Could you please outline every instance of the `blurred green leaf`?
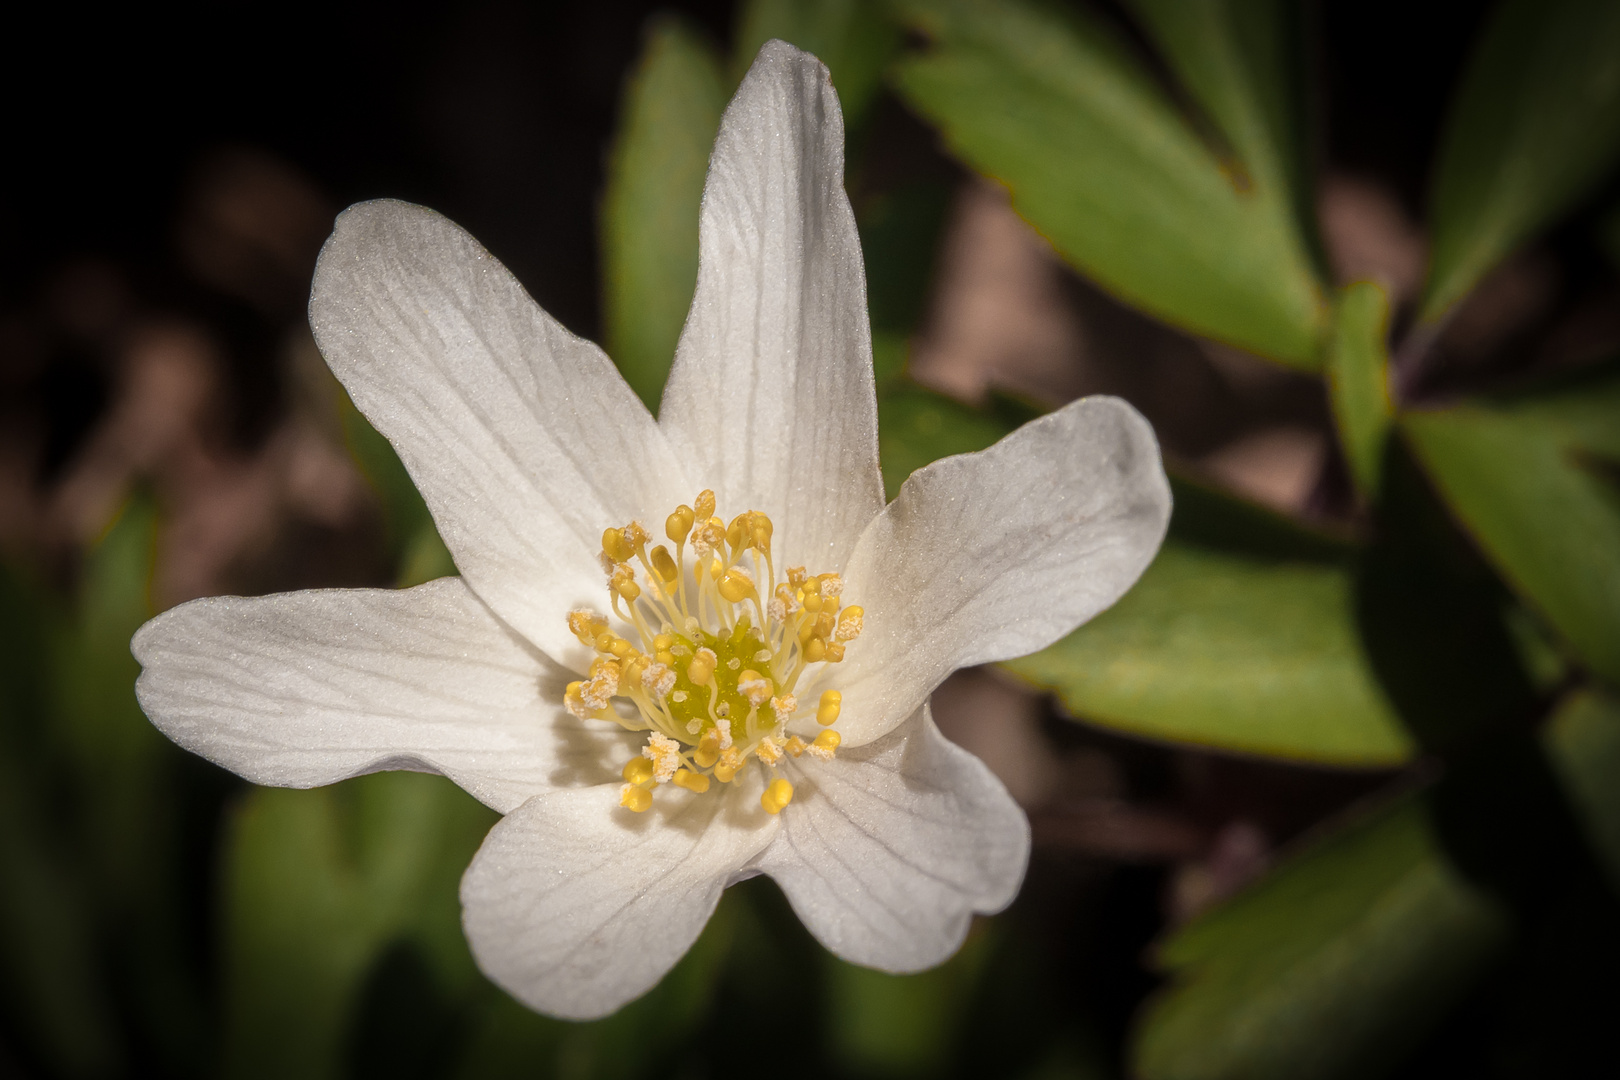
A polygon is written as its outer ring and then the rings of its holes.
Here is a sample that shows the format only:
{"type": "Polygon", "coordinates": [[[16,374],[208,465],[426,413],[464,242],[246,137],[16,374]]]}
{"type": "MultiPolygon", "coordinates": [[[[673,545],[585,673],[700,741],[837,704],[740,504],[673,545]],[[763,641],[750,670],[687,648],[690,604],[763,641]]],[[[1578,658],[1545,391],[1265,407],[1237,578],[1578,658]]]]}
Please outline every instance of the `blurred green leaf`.
{"type": "MultiPolygon", "coordinates": [[[[1275,188],[1268,170],[1281,174],[1283,151],[1262,168],[1238,166],[1202,139],[1120,39],[1097,19],[1077,9],[1067,18],[1024,3],[989,4],[972,0],[913,0],[900,4],[908,19],[934,41],[933,49],[900,62],[897,83],[906,100],[941,128],[946,142],[968,165],[1008,186],[1015,207],[1074,265],[1122,298],[1165,320],[1302,368],[1315,368],[1326,312],[1288,191],[1275,188]]],[[[1275,145],[1260,104],[1266,80],[1232,84],[1215,67],[1231,57],[1220,57],[1193,73],[1246,141],[1275,145]]],[[[1188,48],[1185,55],[1203,60],[1217,54],[1188,48]]]]}
{"type": "Polygon", "coordinates": [[[1579,817],[1592,848],[1616,889],[1620,891],[1620,702],[1611,693],[1588,689],[1571,694],[1558,708],[1543,733],[1549,759],[1579,817]]]}
{"type": "Polygon", "coordinates": [[[1340,297],[1326,360],[1326,371],[1335,423],[1351,476],[1363,498],[1370,500],[1376,496],[1386,440],[1394,412],[1388,382],[1389,360],[1387,350],[1389,299],[1380,284],[1359,281],[1345,288],[1340,297]]]}
{"type": "Polygon", "coordinates": [[[1352,547],[1307,532],[1277,516],[1185,482],[1174,482],[1176,504],[1167,541],[1140,581],[1112,608],[1048,649],[1003,665],[1017,675],[1056,693],[1070,711],[1090,722],[1136,735],[1331,765],[1388,767],[1411,758],[1415,748],[1370,668],[1357,631],[1352,547]]]}
{"type": "Polygon", "coordinates": [[[1279,193],[1292,209],[1296,230],[1310,229],[1315,216],[1304,175],[1301,104],[1304,96],[1299,67],[1303,49],[1296,5],[1283,0],[1130,0],[1129,5],[1191,96],[1213,120],[1252,181],[1263,190],[1279,193]]]}
{"type": "Polygon", "coordinates": [[[708,162],[726,98],[720,63],[712,48],[695,32],[674,18],[655,18],[649,26],[642,56],[626,85],[602,203],[602,244],[606,346],[625,378],[650,409],[656,411],[680,333],[692,301],[697,276],[699,211],[708,162]]]}
{"type": "Polygon", "coordinates": [[[777,38],[816,55],[828,68],[842,108],[847,129],[858,130],[881,83],[882,71],[900,44],[900,32],[886,16],[884,5],[866,0],[749,0],[740,6],[734,39],[733,82],[739,82],[765,42],[777,38]]]}
{"type": "Polygon", "coordinates": [[[995,942],[993,926],[981,926],[953,956],[942,965],[917,974],[895,975],[848,963],[825,954],[828,1035],[832,1038],[832,1054],[855,1074],[894,1077],[939,1075],[947,1071],[973,994],[995,942]]]}
{"type": "Polygon", "coordinates": [[[96,962],[96,927],[73,841],[64,838],[58,805],[65,794],[57,789],[48,741],[46,638],[54,637],[61,615],[27,574],[0,564],[0,868],[0,997],[8,1017],[18,1022],[12,1051],[37,1059],[63,1077],[96,1076],[113,1074],[123,1049],[96,962]]]}
{"type": "Polygon", "coordinates": [[[1504,943],[1508,928],[1506,912],[1463,880],[1446,861],[1421,803],[1405,802],[1339,832],[1275,869],[1252,888],[1174,933],[1157,952],[1172,982],[1141,1016],[1133,1050],[1134,1067],[1145,1080],[1308,1080],[1376,1076],[1388,1070],[1451,1006],[1504,943]]]}
{"type": "Polygon", "coordinates": [[[387,543],[396,569],[395,587],[405,588],[457,573],[453,560],[438,533],[428,509],[404,465],[385,437],[376,430],[338,387],[340,417],[345,442],[360,471],[378,495],[383,507],[387,543]]]}
{"type": "Polygon", "coordinates": [[[321,1077],[345,1075],[346,1040],[370,969],[395,942],[404,941],[420,952],[447,997],[465,996],[482,986],[461,934],[458,883],[463,871],[497,816],[440,776],[388,771],[310,792],[255,788],[231,819],[226,840],[224,888],[225,1006],[225,1072],[232,1077],[321,1077]]]}
{"type": "Polygon", "coordinates": [[[879,397],[879,431],[881,467],[888,499],[893,499],[910,473],[940,458],[985,449],[1039,412],[1009,397],[993,396],[990,408],[982,411],[911,383],[902,381],[885,386],[879,397]]]}
{"type": "Polygon", "coordinates": [[[1620,152],[1620,6],[1609,0],[1505,0],[1489,19],[1458,88],[1441,141],[1431,194],[1432,251],[1421,318],[1437,321],[1501,259],[1567,210],[1600,180],[1620,152]]]}
{"type": "Polygon", "coordinates": [[[1620,367],[1612,365],[1523,394],[1464,403],[1451,408],[1410,412],[1401,419],[1414,451],[1449,505],[1507,581],[1557,629],[1588,665],[1611,681],[1620,683],[1620,484],[1620,367]]]}

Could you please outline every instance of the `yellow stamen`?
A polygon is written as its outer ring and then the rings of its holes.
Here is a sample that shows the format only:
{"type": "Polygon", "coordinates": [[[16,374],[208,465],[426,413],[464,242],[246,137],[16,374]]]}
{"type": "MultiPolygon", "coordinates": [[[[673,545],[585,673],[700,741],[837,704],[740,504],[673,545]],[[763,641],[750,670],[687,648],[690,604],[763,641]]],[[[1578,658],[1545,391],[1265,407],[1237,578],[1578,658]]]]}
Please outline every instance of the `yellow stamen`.
{"type": "Polygon", "coordinates": [[[626,762],[621,772],[623,780],[629,784],[644,785],[654,781],[654,765],[647,757],[635,757],[626,762]]]}
{"type": "Polygon", "coordinates": [[[791,802],[793,795],[793,786],[785,779],[779,777],[772,781],[761,797],[761,805],[769,813],[774,815],[779,813],[791,802]]]}
{"type": "Polygon", "coordinates": [[[666,536],[673,542],[680,544],[684,543],[691,530],[696,519],[696,515],[691,507],[682,504],[666,518],[666,536]]]}
{"type": "Polygon", "coordinates": [[[699,794],[706,792],[710,786],[710,779],[707,775],[686,769],[682,769],[675,774],[673,781],[676,785],[699,794]]]}
{"type": "Polygon", "coordinates": [[[841,693],[836,690],[826,690],[820,697],[816,717],[818,723],[825,727],[837,722],[841,709],[841,693]]]}
{"type": "Polygon", "coordinates": [[[651,807],[653,799],[652,793],[645,788],[626,783],[621,790],[620,805],[637,813],[643,813],[651,807]]]}

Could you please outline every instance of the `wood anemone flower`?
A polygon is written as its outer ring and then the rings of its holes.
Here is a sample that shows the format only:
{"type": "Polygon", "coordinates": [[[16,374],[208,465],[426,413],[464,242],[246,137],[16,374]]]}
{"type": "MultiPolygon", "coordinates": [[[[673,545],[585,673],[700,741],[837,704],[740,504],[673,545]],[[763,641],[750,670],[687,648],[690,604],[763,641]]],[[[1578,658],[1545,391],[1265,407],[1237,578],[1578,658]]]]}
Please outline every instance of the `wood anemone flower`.
{"type": "Polygon", "coordinates": [[[1027,425],[984,452],[944,459],[921,470],[884,506],[862,254],[843,182],[843,120],[825,68],[814,57],[777,41],[766,44],[723,117],[703,198],[698,287],[656,420],[597,347],[568,333],[470,236],[435,212],[391,200],[359,204],[340,216],[316,271],[309,312],[320,350],[358,407],[393,444],[417,484],[462,575],[403,590],[331,590],[195,600],[152,619],[134,637],[142,709],[175,742],[257,783],[305,788],[391,767],[438,771],[505,816],[486,838],[461,885],[465,928],[478,964],[496,982],[536,1010],[572,1019],[603,1016],[651,988],[694,941],[727,885],[762,872],[775,878],[810,931],[841,958],[898,973],[934,966],[958,949],[974,912],[996,912],[1016,895],[1028,858],[1026,818],[984,764],[940,736],[927,699],[952,670],[1042,649],[1114,602],[1150,563],[1165,531],[1171,500],[1152,429],[1128,404],[1106,396],[1081,400],[1027,425]]]}

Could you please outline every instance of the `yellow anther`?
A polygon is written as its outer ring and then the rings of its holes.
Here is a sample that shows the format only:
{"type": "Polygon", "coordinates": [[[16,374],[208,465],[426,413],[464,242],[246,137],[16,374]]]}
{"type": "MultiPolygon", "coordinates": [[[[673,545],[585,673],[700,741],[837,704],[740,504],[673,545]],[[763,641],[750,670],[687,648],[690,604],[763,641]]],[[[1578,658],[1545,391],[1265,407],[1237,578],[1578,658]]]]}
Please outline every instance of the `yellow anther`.
{"type": "Polygon", "coordinates": [[[603,532],[602,543],[603,551],[616,563],[622,563],[634,556],[634,548],[627,540],[623,529],[615,528],[608,528],[603,532]]]}
{"type": "Polygon", "coordinates": [[[787,572],[789,584],[796,590],[802,590],[809,578],[805,566],[790,567],[787,572]]]}
{"type": "Polygon", "coordinates": [[[713,515],[717,504],[713,490],[705,489],[698,494],[694,502],[696,520],[708,521],[713,515]]]}
{"type": "Polygon", "coordinates": [[[822,639],[812,637],[804,647],[805,659],[809,662],[814,663],[822,661],[826,654],[826,644],[822,639]]]}
{"type": "Polygon", "coordinates": [[[760,740],[755,749],[755,753],[762,762],[767,765],[774,765],[782,758],[781,744],[771,738],[760,740]]]}
{"type": "Polygon", "coordinates": [[[773,691],[772,682],[753,669],[747,669],[739,673],[737,686],[739,691],[755,706],[763,705],[771,696],[773,691]]]}
{"type": "Polygon", "coordinates": [[[617,640],[617,636],[606,630],[598,634],[594,642],[594,647],[601,652],[610,652],[614,641],[617,640]]]}
{"type": "Polygon", "coordinates": [[[841,709],[841,693],[836,690],[828,690],[821,693],[816,715],[817,722],[823,726],[827,726],[837,722],[841,709]]]}
{"type": "Polygon", "coordinates": [[[859,637],[863,629],[864,609],[857,605],[849,605],[840,612],[837,620],[836,639],[841,642],[852,641],[859,637]]]}
{"type": "Polygon", "coordinates": [[[673,781],[676,785],[699,794],[707,791],[710,786],[710,779],[707,775],[686,769],[682,769],[675,774],[673,781]]]}
{"type": "Polygon", "coordinates": [[[830,640],[835,632],[837,624],[837,617],[833,611],[823,609],[815,621],[815,630],[816,636],[830,640]]]}
{"type": "Polygon", "coordinates": [[[791,694],[784,694],[772,699],[771,705],[778,721],[785,721],[797,710],[797,701],[795,696],[791,694]]]}
{"type": "Polygon", "coordinates": [[[624,662],[622,679],[633,683],[642,680],[644,675],[653,663],[652,659],[642,654],[636,653],[624,662]]]}
{"type": "Polygon", "coordinates": [[[666,535],[673,543],[684,543],[696,519],[696,515],[691,507],[682,504],[666,518],[666,535]]]}
{"type": "Polygon", "coordinates": [[[725,572],[718,584],[719,593],[730,603],[739,603],[755,595],[755,587],[752,577],[741,566],[735,566],[725,572]]]}
{"type": "Polygon", "coordinates": [[[753,546],[763,552],[769,552],[774,527],[769,517],[762,513],[752,512],[751,519],[753,546]]]}
{"type": "Polygon", "coordinates": [[[750,514],[746,513],[738,515],[727,527],[726,532],[727,542],[734,551],[748,546],[752,539],[751,530],[748,519],[750,514]]]}
{"type": "Polygon", "coordinates": [[[673,583],[679,575],[679,569],[667,548],[662,545],[657,545],[650,554],[650,561],[658,576],[666,583],[673,583]]]}
{"type": "Polygon", "coordinates": [[[635,650],[625,638],[615,636],[610,645],[608,651],[618,658],[623,659],[635,650]]]}
{"type": "Polygon", "coordinates": [[[661,650],[656,653],[656,660],[663,665],[673,668],[676,660],[674,652],[666,650],[661,650]]]}
{"type": "Polygon", "coordinates": [[[825,647],[825,653],[824,660],[829,663],[839,663],[844,659],[845,653],[845,647],[842,643],[836,642],[828,642],[825,647]]]}
{"type": "Polygon", "coordinates": [[[581,609],[571,612],[567,617],[567,624],[571,632],[587,646],[594,644],[595,638],[608,628],[607,618],[590,611],[581,609]]]}
{"type": "Polygon", "coordinates": [[[835,730],[830,729],[820,732],[811,745],[828,751],[836,750],[841,743],[841,735],[835,730]]]}
{"type": "Polygon", "coordinates": [[[779,777],[772,781],[761,797],[761,805],[769,813],[776,815],[791,802],[793,795],[793,786],[785,779],[779,777]]]}
{"type": "Polygon", "coordinates": [[[621,806],[637,813],[645,812],[651,807],[653,799],[652,793],[646,788],[626,783],[621,790],[621,806]]]}
{"type": "Polygon", "coordinates": [[[565,706],[570,713],[581,719],[588,718],[594,711],[583,701],[583,683],[579,681],[573,681],[568,684],[565,690],[565,706]]]}
{"type": "Polygon", "coordinates": [[[638,552],[642,550],[651,536],[639,521],[631,521],[622,531],[625,540],[632,550],[638,552]]]}
{"type": "Polygon", "coordinates": [[[821,611],[822,607],[822,599],[819,593],[812,589],[804,589],[802,597],[802,605],[806,611],[814,613],[821,611]]]}
{"type": "Polygon", "coordinates": [[[800,756],[806,749],[808,745],[803,739],[796,735],[789,738],[786,743],[784,749],[792,756],[796,758],[800,756]]]}
{"type": "Polygon", "coordinates": [[[688,679],[695,685],[707,685],[712,677],[717,664],[716,654],[708,648],[699,648],[696,653],[687,670],[688,679]]]}
{"type": "Polygon", "coordinates": [[[721,750],[719,729],[711,727],[703,733],[694,755],[694,760],[700,767],[707,768],[713,766],[719,758],[721,750]]]}
{"type": "Polygon", "coordinates": [[[723,783],[731,782],[743,763],[743,759],[736,747],[728,747],[721,751],[719,758],[713,768],[713,777],[723,783]]]}
{"type": "Polygon", "coordinates": [[[644,785],[650,783],[654,780],[654,765],[648,758],[639,756],[628,760],[622,768],[621,775],[626,783],[638,785],[644,785]]]}

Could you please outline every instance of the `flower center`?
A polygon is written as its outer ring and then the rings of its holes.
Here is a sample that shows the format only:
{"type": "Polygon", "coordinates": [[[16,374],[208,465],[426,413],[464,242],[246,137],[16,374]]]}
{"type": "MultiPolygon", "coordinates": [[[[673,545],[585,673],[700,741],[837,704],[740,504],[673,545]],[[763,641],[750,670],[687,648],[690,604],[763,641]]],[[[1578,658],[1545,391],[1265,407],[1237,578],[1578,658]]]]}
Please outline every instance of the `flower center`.
{"type": "Polygon", "coordinates": [[[714,782],[731,783],[752,757],[772,775],[760,802],[769,813],[778,813],[793,799],[792,783],[775,773],[782,755],[832,757],[841,739],[833,727],[841,708],[841,693],[830,688],[802,707],[796,692],[819,681],[824,666],[842,661],[846,645],[860,635],[864,612],[859,606],[840,606],[843,581],[837,573],[809,574],[804,567],[790,568],[779,583],[772,556],[773,524],[765,514],[749,510],[726,524],[715,513],[714,492],[704,489],[691,506],[681,504],[666,520],[665,531],[675,550],[661,544],[647,550],[650,533],[638,522],[604,531],[601,557],[613,609],[628,635],[616,633],[606,616],[584,609],[569,613],[568,628],[595,653],[588,678],[568,684],[564,703],[575,716],[610,718],[630,730],[649,732],[646,748],[624,765],[621,805],[639,813],[649,809],[657,786],[669,782],[699,794],[714,782]],[[809,742],[786,731],[791,721],[812,717],[823,729],[809,742]],[[610,704],[616,696],[635,705],[633,717],[610,704]]]}

